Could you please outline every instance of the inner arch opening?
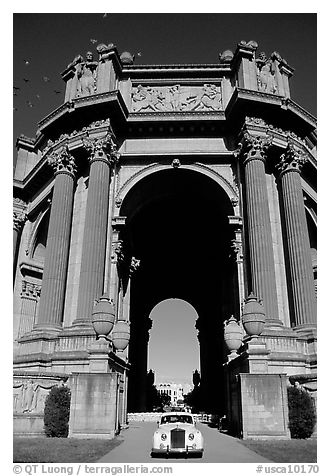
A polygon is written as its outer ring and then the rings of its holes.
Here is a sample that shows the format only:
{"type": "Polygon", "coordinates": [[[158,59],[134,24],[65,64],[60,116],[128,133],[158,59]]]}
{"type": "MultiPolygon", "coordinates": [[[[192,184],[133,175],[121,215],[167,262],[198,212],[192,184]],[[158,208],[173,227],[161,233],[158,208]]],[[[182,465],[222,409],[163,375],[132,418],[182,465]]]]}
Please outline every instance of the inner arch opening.
{"type": "Polygon", "coordinates": [[[167,299],[156,305],[151,312],[149,317],[152,321],[152,327],[149,332],[150,336],[148,354],[148,367],[155,372],[155,384],[166,383],[188,384],[192,386],[192,374],[195,369],[200,369],[200,360],[196,324],[198,317],[196,310],[190,304],[183,300],[179,299],[167,299]]]}

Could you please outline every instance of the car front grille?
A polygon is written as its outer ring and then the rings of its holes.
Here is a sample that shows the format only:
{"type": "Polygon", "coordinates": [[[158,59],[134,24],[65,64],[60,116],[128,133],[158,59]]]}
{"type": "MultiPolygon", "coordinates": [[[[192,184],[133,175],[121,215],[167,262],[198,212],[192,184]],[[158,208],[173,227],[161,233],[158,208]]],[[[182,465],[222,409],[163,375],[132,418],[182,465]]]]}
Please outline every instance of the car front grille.
{"type": "Polygon", "coordinates": [[[185,446],[185,430],[179,429],[173,429],[171,432],[171,447],[174,448],[184,448],[185,446]]]}

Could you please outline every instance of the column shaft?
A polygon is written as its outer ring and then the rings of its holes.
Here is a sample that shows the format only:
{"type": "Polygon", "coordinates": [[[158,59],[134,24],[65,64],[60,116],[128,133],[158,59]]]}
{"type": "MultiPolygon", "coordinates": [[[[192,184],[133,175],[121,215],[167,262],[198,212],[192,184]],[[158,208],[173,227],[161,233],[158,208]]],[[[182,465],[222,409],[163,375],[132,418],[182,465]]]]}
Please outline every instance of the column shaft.
{"type": "Polygon", "coordinates": [[[75,324],[90,322],[94,300],[102,295],[104,278],[108,218],[109,198],[110,176],[110,164],[103,160],[95,160],[91,162],[84,232],[83,247],[78,300],[78,307],[77,318],[74,323],[75,324]]]}
{"type": "Polygon", "coordinates": [[[286,230],[286,241],[287,245],[289,269],[291,280],[293,305],[295,317],[295,322],[296,326],[304,326],[307,324],[316,324],[316,299],[313,276],[313,271],[311,257],[308,231],[305,211],[299,170],[290,168],[283,173],[281,179],[283,203],[283,211],[286,230]]]}
{"type": "Polygon", "coordinates": [[[263,300],[266,311],[266,317],[269,323],[272,321],[279,323],[275,273],[274,257],[273,253],[272,238],[268,200],[264,162],[261,155],[257,154],[251,159],[246,159],[245,166],[246,202],[248,233],[252,286],[252,290],[263,300]]]}
{"type": "Polygon", "coordinates": [[[70,173],[63,172],[56,175],[52,201],[45,259],[41,293],[39,311],[36,328],[41,327],[51,327],[60,328],[62,321],[68,262],[72,216],[73,204],[74,182],[74,176],[70,173]]]}

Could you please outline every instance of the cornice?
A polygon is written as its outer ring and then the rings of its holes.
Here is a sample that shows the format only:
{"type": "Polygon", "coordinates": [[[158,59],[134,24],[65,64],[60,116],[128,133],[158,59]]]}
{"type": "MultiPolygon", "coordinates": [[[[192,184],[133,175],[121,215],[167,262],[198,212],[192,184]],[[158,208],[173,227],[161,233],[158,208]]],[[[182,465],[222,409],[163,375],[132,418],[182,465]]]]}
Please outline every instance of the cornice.
{"type": "Polygon", "coordinates": [[[75,112],[78,108],[94,105],[101,104],[107,102],[112,102],[117,101],[120,109],[123,116],[127,117],[128,113],[128,110],[119,90],[115,90],[109,92],[91,95],[74,99],[65,103],[48,115],[38,123],[38,131],[39,133],[56,121],[64,115],[71,114],[75,112]]]}
{"type": "Polygon", "coordinates": [[[199,64],[190,63],[186,64],[159,64],[137,65],[127,65],[123,66],[122,72],[125,73],[130,72],[163,71],[174,72],[184,70],[188,72],[195,71],[220,71],[218,72],[227,71],[230,69],[227,65],[213,64],[199,64]]]}
{"type": "Polygon", "coordinates": [[[87,126],[82,127],[80,131],[75,130],[68,134],[61,134],[59,138],[55,141],[49,140],[46,147],[44,148],[42,157],[40,160],[24,179],[23,182],[19,181],[15,181],[15,186],[23,188],[33,179],[48,162],[49,156],[54,153],[59,153],[63,147],[67,147],[71,152],[77,148],[83,147],[82,139],[88,135],[93,138],[103,134],[107,130],[109,129],[110,122],[109,118],[104,120],[94,121],[87,126]]]}
{"type": "Polygon", "coordinates": [[[290,110],[295,113],[308,122],[315,128],[317,127],[317,121],[315,117],[291,99],[289,98],[285,98],[282,102],[282,108],[286,108],[290,110]]]}
{"type": "Polygon", "coordinates": [[[159,119],[159,120],[163,119],[176,121],[187,120],[193,120],[195,121],[203,118],[204,119],[206,118],[212,120],[225,120],[225,113],[222,109],[222,111],[206,111],[186,112],[182,111],[172,112],[173,111],[165,112],[142,112],[144,113],[136,112],[138,113],[132,112],[130,113],[127,120],[128,122],[139,121],[152,120],[159,119]]]}
{"type": "MultiPolygon", "coordinates": [[[[250,99],[254,100],[255,98],[262,99],[264,103],[265,102],[269,104],[276,104],[281,105],[284,98],[283,96],[276,94],[268,93],[249,89],[237,88],[236,87],[237,97],[239,98],[246,99],[250,99]]],[[[236,92],[234,92],[233,97],[235,93],[236,92]]]]}

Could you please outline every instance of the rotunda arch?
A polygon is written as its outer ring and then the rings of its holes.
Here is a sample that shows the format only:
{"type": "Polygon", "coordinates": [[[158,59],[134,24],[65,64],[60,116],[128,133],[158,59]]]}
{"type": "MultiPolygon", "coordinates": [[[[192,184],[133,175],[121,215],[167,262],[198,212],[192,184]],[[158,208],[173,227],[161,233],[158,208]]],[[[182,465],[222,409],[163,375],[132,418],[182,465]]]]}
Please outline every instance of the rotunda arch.
{"type": "Polygon", "coordinates": [[[196,323],[199,344],[201,365],[201,390],[205,397],[204,401],[208,411],[219,411],[224,408],[224,376],[215,379],[215,374],[220,372],[218,362],[224,360],[227,352],[223,342],[223,321],[229,318],[231,314],[239,315],[239,300],[237,272],[237,264],[232,253],[232,241],[235,237],[234,229],[227,218],[234,214],[233,204],[227,192],[215,180],[196,170],[181,167],[162,169],[148,174],[134,184],[125,196],[120,209],[121,216],[127,217],[125,229],[121,231],[120,238],[126,253],[140,260],[140,267],[132,279],[130,293],[130,308],[131,336],[129,354],[131,365],[128,405],[129,411],[143,411],[145,407],[145,398],[144,389],[146,384],[148,345],[150,322],[149,315],[154,306],[164,300],[174,297],[190,303],[195,309],[199,316],[196,323]]]}

